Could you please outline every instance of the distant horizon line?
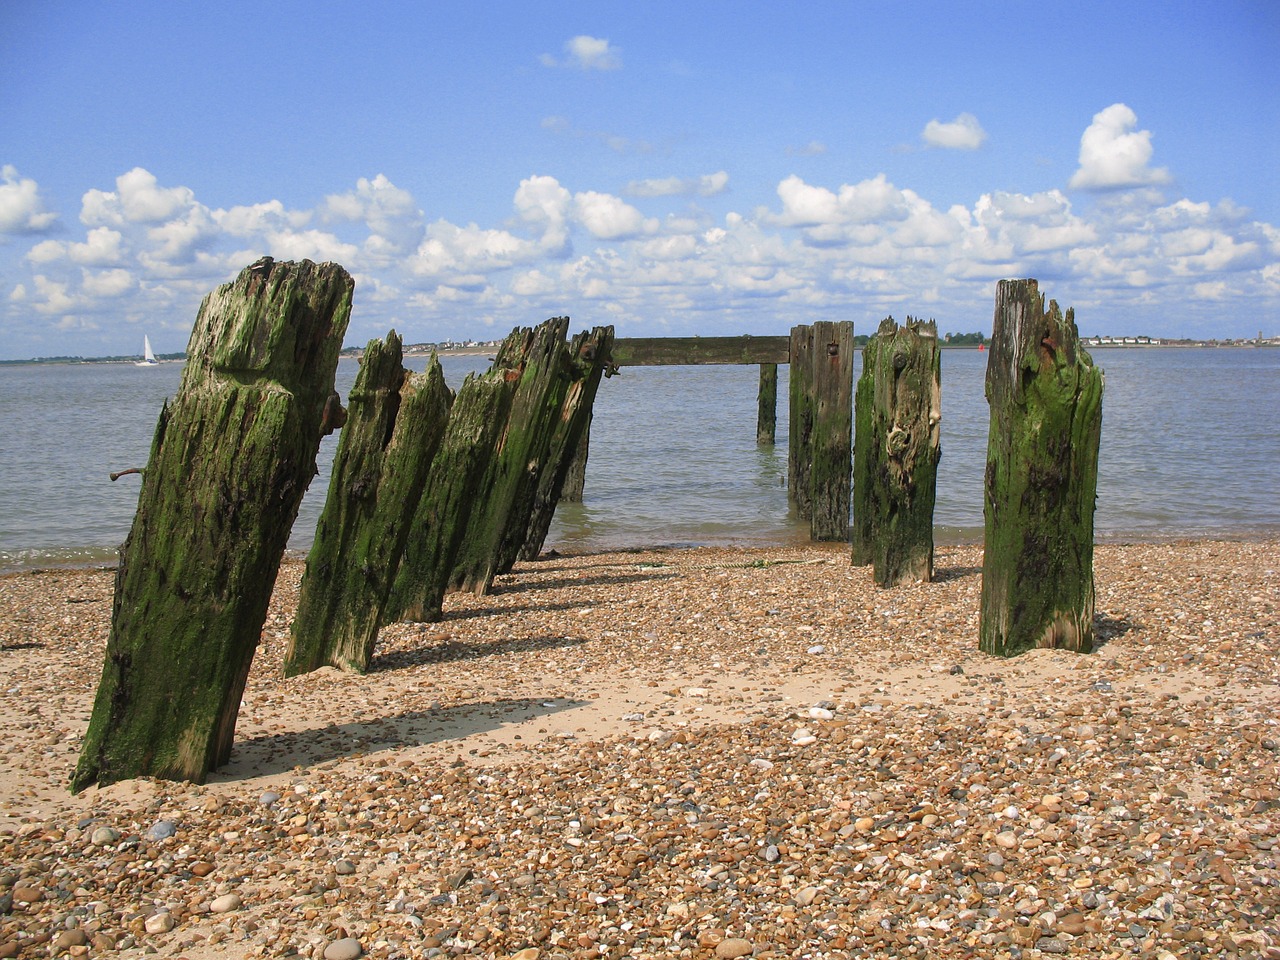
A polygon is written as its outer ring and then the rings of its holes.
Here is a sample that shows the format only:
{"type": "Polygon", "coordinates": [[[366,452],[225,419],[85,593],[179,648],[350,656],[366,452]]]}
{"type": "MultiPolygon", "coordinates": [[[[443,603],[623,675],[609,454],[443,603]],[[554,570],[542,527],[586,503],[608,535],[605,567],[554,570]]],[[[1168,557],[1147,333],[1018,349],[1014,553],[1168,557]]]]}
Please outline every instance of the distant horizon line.
{"type": "MultiPolygon", "coordinates": [[[[1081,335],[1079,341],[1089,347],[1118,348],[1148,348],[1159,347],[1188,348],[1235,348],[1280,347],[1280,336],[1265,338],[1166,338],[1141,336],[1081,335]]],[[[0,365],[77,364],[136,363],[140,354],[127,354],[90,357],[71,355],[42,356],[27,358],[0,358],[0,365]]],[[[497,348],[503,341],[502,339],[443,347],[439,343],[423,342],[403,345],[405,355],[421,356],[431,352],[456,355],[476,355],[497,348]]],[[[185,362],[188,355],[184,351],[176,353],[156,353],[159,363],[185,362]]],[[[948,343],[940,337],[939,348],[951,350],[977,349],[977,343],[948,343]]],[[[339,356],[346,358],[359,358],[365,350],[365,346],[351,346],[341,348],[339,356]]],[[[981,341],[983,345],[990,342],[988,338],[981,341]]]]}

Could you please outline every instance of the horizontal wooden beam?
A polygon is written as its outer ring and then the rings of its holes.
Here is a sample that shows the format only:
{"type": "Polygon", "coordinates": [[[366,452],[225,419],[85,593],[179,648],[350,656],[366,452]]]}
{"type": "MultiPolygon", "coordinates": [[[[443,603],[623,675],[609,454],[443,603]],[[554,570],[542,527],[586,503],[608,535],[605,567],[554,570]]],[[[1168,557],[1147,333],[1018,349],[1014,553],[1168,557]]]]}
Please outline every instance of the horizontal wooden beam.
{"type": "Polygon", "coordinates": [[[789,363],[789,336],[755,336],[745,335],[730,337],[651,338],[621,338],[613,340],[612,349],[613,362],[620,366],[662,365],[738,364],[789,363]]]}

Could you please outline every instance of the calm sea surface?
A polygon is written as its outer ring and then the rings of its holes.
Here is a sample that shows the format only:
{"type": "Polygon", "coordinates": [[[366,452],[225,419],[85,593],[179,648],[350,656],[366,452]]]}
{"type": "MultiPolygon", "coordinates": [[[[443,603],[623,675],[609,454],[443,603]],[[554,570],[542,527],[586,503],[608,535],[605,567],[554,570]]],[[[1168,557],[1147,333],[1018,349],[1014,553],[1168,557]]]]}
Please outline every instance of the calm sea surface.
{"type": "MultiPolygon", "coordinates": [[[[777,446],[760,448],[755,441],[757,367],[655,367],[629,368],[601,385],[593,421],[585,504],[560,506],[546,546],[578,551],[658,545],[731,544],[765,545],[805,541],[808,534],[786,499],[786,366],[780,369],[777,446]]],[[[1093,355],[1106,374],[1096,527],[1099,540],[1280,535],[1280,349],[1096,349],[1093,355]]],[[[177,363],[144,370],[130,365],[0,365],[0,570],[111,561],[131,526],[141,478],[108,479],[108,473],[145,465],[161,402],[176,393],[182,368],[177,363]]],[[[980,541],[988,411],[983,392],[986,352],[946,349],[942,360],[943,426],[936,515],[938,542],[980,541]]],[[[337,435],[323,441],[319,467],[294,529],[290,550],[307,549],[325,496],[337,435]]],[[[445,376],[456,389],[468,371],[488,367],[485,357],[448,357],[445,376]]],[[[356,374],[356,362],[343,360],[337,386],[345,398],[356,374]]],[[[408,365],[421,370],[426,360],[412,358],[408,365]]]]}

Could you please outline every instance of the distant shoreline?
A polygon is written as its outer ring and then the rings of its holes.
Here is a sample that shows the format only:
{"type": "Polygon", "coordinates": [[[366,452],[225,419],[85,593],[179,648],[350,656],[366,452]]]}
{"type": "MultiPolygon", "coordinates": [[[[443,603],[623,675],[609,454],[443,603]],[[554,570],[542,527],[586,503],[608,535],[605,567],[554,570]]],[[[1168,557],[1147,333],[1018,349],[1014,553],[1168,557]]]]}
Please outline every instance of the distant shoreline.
{"type": "MultiPolygon", "coordinates": [[[[1257,349],[1280,348],[1280,337],[1259,342],[1255,340],[1180,340],[1157,343],[1113,343],[1095,344],[1087,342],[1089,338],[1082,337],[1081,342],[1089,351],[1100,350],[1219,349],[1257,349]]],[[[19,359],[0,359],[0,366],[105,364],[136,365],[138,358],[134,356],[122,357],[59,357],[19,359]]],[[[496,344],[489,346],[437,349],[416,345],[404,347],[404,357],[427,357],[433,352],[440,356],[490,356],[499,348],[496,344]]],[[[346,359],[358,358],[363,355],[364,347],[352,347],[341,350],[340,357],[346,359]]],[[[185,354],[158,355],[159,363],[185,363],[185,354]]],[[[979,346],[972,344],[954,344],[940,343],[943,350],[977,350],[979,346]]],[[[982,348],[990,349],[985,342],[982,348]]]]}

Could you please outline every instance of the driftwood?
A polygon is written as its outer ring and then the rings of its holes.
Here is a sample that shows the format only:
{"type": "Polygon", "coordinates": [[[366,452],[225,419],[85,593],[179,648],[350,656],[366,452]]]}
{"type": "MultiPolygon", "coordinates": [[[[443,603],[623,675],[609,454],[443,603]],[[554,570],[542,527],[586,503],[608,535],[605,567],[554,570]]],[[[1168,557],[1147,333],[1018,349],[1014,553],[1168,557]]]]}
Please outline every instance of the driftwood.
{"type": "Polygon", "coordinates": [[[852,561],[856,565],[872,563],[875,583],[888,588],[904,581],[931,581],[933,576],[933,518],[940,447],[940,355],[935,323],[909,319],[902,328],[891,318],[884,320],[863,351],[863,369],[856,388],[853,487],[852,561]]]}
{"type": "Polygon", "coordinates": [[[315,461],[325,419],[335,420],[332,399],[336,365],[351,306],[354,281],[336,264],[278,263],[265,257],[204,298],[187,350],[189,357],[178,393],[161,411],[132,528],[121,550],[104,669],[83,747],[71,784],[73,790],[141,776],[198,781],[229,759],[239,705],[282,555],[303,494],[316,471],[315,461]]]}
{"type": "Polygon", "coordinates": [[[335,456],[326,502],[307,561],[283,672],[289,677],[328,665],[362,673],[368,669],[389,592],[403,552],[413,514],[446,425],[452,397],[434,354],[424,374],[414,374],[402,366],[402,339],[392,330],[385,341],[374,339],[367,346],[349,400],[349,415],[335,456]]]}
{"type": "Polygon", "coordinates": [[[998,283],[993,333],[987,368],[986,391],[991,413],[985,485],[985,545],[980,620],[980,649],[991,654],[1011,655],[1036,647],[1054,647],[1086,652],[1092,649],[1094,607],[1093,558],[1094,516],[1103,383],[1102,373],[1080,346],[1072,309],[1063,316],[1053,300],[1046,311],[1036,280],[1011,280],[998,283]]]}

